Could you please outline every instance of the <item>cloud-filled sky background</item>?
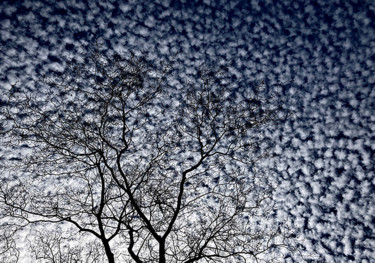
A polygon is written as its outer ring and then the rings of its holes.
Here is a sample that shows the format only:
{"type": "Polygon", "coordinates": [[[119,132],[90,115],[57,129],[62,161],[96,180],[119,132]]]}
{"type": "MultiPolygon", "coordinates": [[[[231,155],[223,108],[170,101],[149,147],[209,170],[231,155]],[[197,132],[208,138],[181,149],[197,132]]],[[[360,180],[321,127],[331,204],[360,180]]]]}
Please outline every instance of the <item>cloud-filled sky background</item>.
{"type": "Polygon", "coordinates": [[[312,251],[318,255],[320,262],[375,262],[375,167],[374,163],[375,141],[375,2],[371,0],[323,0],[319,1],[303,0],[277,0],[251,1],[211,0],[106,1],[44,1],[1,1],[0,8],[0,89],[4,90],[17,81],[19,85],[27,85],[33,88],[34,79],[61,64],[64,56],[75,55],[82,51],[98,37],[102,39],[106,48],[120,52],[146,50],[158,60],[174,56],[180,69],[180,77],[188,77],[202,64],[218,65],[228,63],[233,74],[251,81],[263,79],[269,84],[294,80],[281,91],[288,106],[296,111],[295,117],[284,124],[268,130],[267,135],[275,141],[275,160],[268,163],[274,171],[279,186],[274,196],[281,202],[279,216],[288,218],[303,234],[307,251],[312,251]]]}

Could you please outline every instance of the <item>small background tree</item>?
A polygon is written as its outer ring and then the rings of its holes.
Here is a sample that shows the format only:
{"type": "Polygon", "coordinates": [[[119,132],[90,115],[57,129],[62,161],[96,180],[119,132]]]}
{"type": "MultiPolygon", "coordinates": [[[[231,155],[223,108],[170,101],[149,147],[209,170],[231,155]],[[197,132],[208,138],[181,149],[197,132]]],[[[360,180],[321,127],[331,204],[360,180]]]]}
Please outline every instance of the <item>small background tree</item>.
{"type": "MultiPolygon", "coordinates": [[[[13,226],[21,227],[55,223],[67,223],[76,228],[75,239],[88,235],[100,243],[108,262],[243,262],[283,258],[283,251],[294,251],[293,233],[280,222],[275,223],[271,216],[273,212],[272,185],[269,175],[256,169],[256,162],[266,156],[272,143],[262,138],[262,128],[266,125],[276,124],[289,116],[275,94],[263,82],[253,85],[235,80],[227,71],[199,70],[196,81],[171,86],[176,80],[172,67],[157,65],[146,57],[114,55],[103,55],[99,49],[94,49],[80,59],[72,59],[65,66],[64,72],[51,72],[48,78],[44,76],[33,91],[14,85],[2,106],[3,126],[3,145],[14,151],[18,149],[23,154],[3,159],[1,164],[6,168],[1,183],[0,199],[3,205],[3,219],[13,226]]],[[[57,255],[61,258],[80,256],[80,251],[66,249],[56,252],[62,238],[52,232],[51,236],[36,236],[35,243],[51,248],[48,253],[37,245],[30,246],[36,258],[42,253],[46,262],[55,262],[46,255],[57,255]]]]}

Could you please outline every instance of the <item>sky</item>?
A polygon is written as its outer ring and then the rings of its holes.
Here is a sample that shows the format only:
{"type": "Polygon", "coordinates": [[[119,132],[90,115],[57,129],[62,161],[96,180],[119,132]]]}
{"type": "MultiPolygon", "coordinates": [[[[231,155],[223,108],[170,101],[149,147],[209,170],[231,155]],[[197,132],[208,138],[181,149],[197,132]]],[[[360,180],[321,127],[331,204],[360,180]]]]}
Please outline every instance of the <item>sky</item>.
{"type": "Polygon", "coordinates": [[[35,80],[50,69],[59,68],[65,56],[74,56],[81,52],[97,38],[101,39],[107,50],[147,52],[156,59],[176,58],[180,77],[189,77],[201,65],[215,66],[229,63],[231,72],[238,77],[251,81],[263,79],[270,85],[282,82],[291,82],[282,88],[281,93],[287,107],[295,111],[294,117],[281,125],[267,129],[266,135],[275,142],[274,158],[264,163],[274,171],[274,178],[278,185],[275,195],[280,207],[277,216],[289,220],[302,234],[307,251],[317,254],[317,262],[375,262],[375,256],[375,84],[375,2],[371,0],[320,0],[277,0],[251,1],[209,0],[197,1],[193,0],[121,1],[69,1],[7,1],[0,2],[0,90],[6,90],[17,81],[19,85],[26,85],[35,90],[35,80]]]}

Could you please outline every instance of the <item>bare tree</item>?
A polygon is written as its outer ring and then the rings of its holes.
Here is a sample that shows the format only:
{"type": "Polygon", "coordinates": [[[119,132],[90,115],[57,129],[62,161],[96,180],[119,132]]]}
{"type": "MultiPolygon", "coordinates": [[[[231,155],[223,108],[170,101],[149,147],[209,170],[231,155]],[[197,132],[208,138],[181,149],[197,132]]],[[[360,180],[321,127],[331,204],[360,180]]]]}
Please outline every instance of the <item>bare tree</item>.
{"type": "Polygon", "coordinates": [[[43,231],[37,230],[32,233],[29,242],[30,249],[33,256],[33,262],[64,263],[96,263],[103,262],[104,255],[101,246],[96,242],[86,242],[82,244],[77,243],[75,236],[76,235],[75,231],[68,232],[68,236],[64,235],[60,228],[50,231],[43,229],[43,231]]]}
{"type": "MultiPolygon", "coordinates": [[[[2,181],[0,199],[7,209],[3,212],[17,226],[65,222],[77,228],[80,233],[88,234],[100,241],[109,263],[121,259],[125,262],[238,262],[257,261],[266,255],[275,256],[281,248],[290,249],[291,232],[279,224],[273,224],[269,214],[273,212],[272,187],[267,174],[255,170],[255,163],[266,155],[271,145],[261,137],[264,125],[274,124],[288,116],[276,98],[263,83],[251,86],[236,81],[225,71],[199,70],[199,81],[170,86],[175,82],[170,66],[159,66],[146,59],[135,56],[105,55],[95,49],[81,60],[70,60],[63,72],[56,72],[41,80],[33,93],[22,87],[13,86],[1,111],[5,119],[3,141],[7,147],[20,150],[20,155],[6,160],[7,179],[2,181]]],[[[41,238],[37,241],[51,245],[51,241],[41,238]]],[[[34,253],[38,254],[37,249],[33,246],[34,253]]]]}
{"type": "Polygon", "coordinates": [[[19,258],[19,251],[16,245],[15,234],[16,231],[14,229],[8,228],[5,226],[2,227],[4,228],[0,230],[0,260],[1,262],[14,263],[18,262],[19,258]]]}

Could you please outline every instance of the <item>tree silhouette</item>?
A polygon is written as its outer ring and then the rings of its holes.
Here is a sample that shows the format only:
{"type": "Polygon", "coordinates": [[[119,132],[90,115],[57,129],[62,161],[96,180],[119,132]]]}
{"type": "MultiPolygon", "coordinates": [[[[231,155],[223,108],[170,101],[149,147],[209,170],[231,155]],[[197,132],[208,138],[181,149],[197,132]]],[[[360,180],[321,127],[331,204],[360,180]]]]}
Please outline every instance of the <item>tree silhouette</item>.
{"type": "Polygon", "coordinates": [[[30,250],[35,260],[34,262],[43,262],[66,263],[75,263],[79,262],[94,263],[104,262],[105,256],[102,252],[102,247],[96,242],[89,242],[83,245],[77,244],[74,231],[70,232],[70,236],[65,236],[61,229],[55,229],[52,231],[46,231],[45,229],[42,231],[38,230],[34,231],[32,241],[30,241],[30,250]]]}
{"type": "Polygon", "coordinates": [[[1,231],[0,229],[0,258],[1,262],[5,262],[9,263],[18,262],[19,258],[19,250],[17,249],[16,242],[14,238],[14,236],[15,230],[11,228],[5,226],[1,231]]]}
{"type": "MultiPolygon", "coordinates": [[[[272,188],[268,174],[255,170],[256,162],[266,156],[271,144],[262,138],[262,128],[266,125],[274,124],[288,117],[276,95],[272,95],[263,83],[250,86],[236,80],[226,71],[200,70],[196,81],[177,84],[171,65],[161,66],[143,57],[115,55],[109,57],[96,48],[82,58],[69,60],[64,70],[42,78],[33,92],[14,85],[1,107],[3,122],[2,132],[3,146],[20,153],[1,160],[5,169],[1,185],[2,218],[11,226],[21,228],[61,223],[66,223],[76,227],[75,237],[90,236],[99,241],[109,262],[240,262],[257,261],[268,255],[272,258],[279,256],[280,248],[291,250],[291,231],[280,224],[273,224],[270,215],[273,211],[272,188]]],[[[55,234],[52,239],[34,239],[54,250],[61,240],[55,234]]],[[[42,253],[36,246],[32,246],[35,255],[42,253]]]]}

